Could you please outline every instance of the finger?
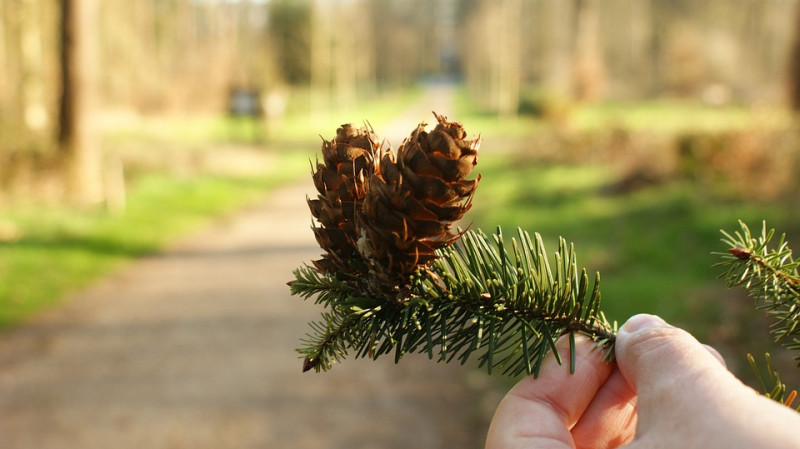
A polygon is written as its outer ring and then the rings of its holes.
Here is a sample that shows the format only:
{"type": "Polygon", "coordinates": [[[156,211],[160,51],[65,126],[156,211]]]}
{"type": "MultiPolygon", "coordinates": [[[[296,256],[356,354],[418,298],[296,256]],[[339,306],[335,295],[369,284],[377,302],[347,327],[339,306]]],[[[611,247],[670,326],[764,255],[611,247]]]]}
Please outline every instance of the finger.
{"type": "Polygon", "coordinates": [[[632,441],[636,431],[636,395],[620,371],[615,369],[600,389],[595,397],[571,432],[577,448],[582,447],[601,449],[606,448],[616,448],[632,441]]]}
{"type": "MultiPolygon", "coordinates": [[[[574,374],[570,375],[568,362],[559,365],[551,353],[544,362],[537,379],[529,376],[521,380],[506,396],[498,407],[489,429],[486,449],[537,448],[570,448],[574,447],[569,430],[578,420],[588,406],[602,384],[606,381],[612,370],[612,365],[602,361],[602,354],[598,351],[593,351],[594,344],[583,337],[576,337],[575,368],[574,374]]],[[[569,356],[569,343],[567,337],[562,337],[556,345],[565,362],[569,356]]]]}

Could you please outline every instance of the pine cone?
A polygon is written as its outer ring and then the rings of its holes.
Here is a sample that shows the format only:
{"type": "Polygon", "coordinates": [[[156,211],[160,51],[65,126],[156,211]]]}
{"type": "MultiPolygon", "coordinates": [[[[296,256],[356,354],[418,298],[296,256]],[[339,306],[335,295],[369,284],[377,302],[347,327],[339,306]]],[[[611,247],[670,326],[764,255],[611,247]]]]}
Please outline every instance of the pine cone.
{"type": "Polygon", "coordinates": [[[362,214],[358,218],[358,250],[378,277],[378,282],[385,286],[403,285],[410,274],[420,265],[426,264],[435,258],[434,251],[450,244],[460,236],[449,228],[471,207],[471,200],[480,178],[473,180],[465,180],[476,163],[481,138],[466,141],[466,133],[460,123],[447,121],[446,117],[433,113],[439,123],[431,133],[426,132],[424,122],[399,147],[396,162],[389,152],[383,154],[379,165],[380,174],[368,178],[362,214]]]}
{"type": "Polygon", "coordinates": [[[313,175],[314,184],[319,193],[318,198],[308,200],[310,210],[321,226],[313,228],[317,240],[322,249],[326,251],[322,259],[312,262],[320,272],[329,273],[340,271],[349,272],[353,270],[352,263],[360,258],[355,248],[356,239],[355,216],[365,196],[366,180],[378,170],[376,156],[380,148],[377,136],[370,130],[365,127],[357,128],[350,124],[343,124],[337,131],[336,137],[331,141],[322,140],[323,163],[317,162],[316,171],[313,175]]]}

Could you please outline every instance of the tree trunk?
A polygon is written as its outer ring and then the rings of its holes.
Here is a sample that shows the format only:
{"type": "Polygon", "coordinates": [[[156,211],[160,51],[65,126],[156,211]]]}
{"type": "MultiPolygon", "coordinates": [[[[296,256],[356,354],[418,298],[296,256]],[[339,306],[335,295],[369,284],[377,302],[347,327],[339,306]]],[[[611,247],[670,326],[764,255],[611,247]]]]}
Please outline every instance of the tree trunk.
{"type": "MultiPolygon", "coordinates": [[[[376,52],[375,37],[372,26],[359,26],[354,29],[357,48],[354,49],[356,55],[355,62],[356,77],[359,83],[358,88],[359,94],[364,94],[368,97],[372,96],[376,91],[377,87],[376,72],[376,52]]],[[[365,16],[370,18],[370,21],[374,21],[375,13],[374,14],[375,7],[374,2],[362,2],[357,7],[358,10],[366,12],[365,16]]],[[[355,20],[359,20],[358,13],[355,20]]]]}
{"type": "Polygon", "coordinates": [[[794,39],[791,47],[788,64],[788,82],[789,104],[791,108],[794,112],[800,112],[800,3],[796,8],[795,14],[794,31],[794,39]]]}
{"type": "Polygon", "coordinates": [[[545,64],[542,76],[543,80],[543,85],[549,93],[562,98],[569,98],[571,93],[572,76],[570,67],[573,55],[572,44],[572,29],[571,23],[574,6],[572,0],[544,0],[543,5],[543,14],[545,30],[545,52],[544,56],[545,64]]]}
{"type": "Polygon", "coordinates": [[[96,60],[96,53],[94,36],[97,0],[61,0],[62,14],[60,25],[61,51],[60,65],[62,81],[58,123],[59,127],[57,138],[66,174],[66,186],[68,197],[77,203],[87,205],[100,203],[103,199],[101,168],[102,164],[99,146],[93,130],[92,113],[94,99],[96,60]]]}
{"type": "Polygon", "coordinates": [[[319,115],[329,107],[331,90],[331,68],[333,57],[332,52],[330,11],[324,9],[331,7],[323,2],[313,0],[312,5],[310,30],[311,34],[310,75],[311,107],[312,115],[319,115]]]}
{"type": "Polygon", "coordinates": [[[522,5],[521,0],[502,0],[499,6],[500,10],[500,22],[493,31],[497,34],[497,46],[495,50],[498,58],[495,68],[494,84],[495,100],[498,112],[502,115],[516,115],[518,109],[520,93],[520,52],[521,34],[520,25],[522,5]]]}
{"type": "MultiPolygon", "coordinates": [[[[339,110],[348,111],[356,106],[357,64],[353,59],[359,57],[356,41],[357,35],[353,32],[340,32],[336,33],[332,36],[332,52],[333,58],[332,71],[333,83],[336,101],[335,105],[339,110]]],[[[357,4],[335,2],[332,11],[337,20],[346,23],[357,23],[358,17],[357,4]]]]}
{"type": "Polygon", "coordinates": [[[652,51],[653,27],[651,0],[633,0],[629,2],[630,16],[629,63],[627,73],[629,81],[640,94],[650,94],[653,89],[652,81],[654,68],[652,51]]]}
{"type": "Polygon", "coordinates": [[[576,43],[576,47],[574,67],[574,90],[575,98],[580,101],[589,101],[596,100],[602,97],[605,87],[606,77],[602,49],[600,44],[599,19],[599,6],[597,0],[578,0],[576,43]]]}
{"type": "Polygon", "coordinates": [[[47,111],[45,103],[44,55],[42,41],[42,32],[40,22],[40,6],[36,0],[24,0],[21,5],[20,15],[21,19],[21,37],[20,41],[23,73],[21,89],[23,105],[23,114],[24,122],[28,129],[35,132],[43,131],[47,125],[47,111]]]}
{"type": "MultiPolygon", "coordinates": [[[[13,70],[10,63],[10,59],[7,53],[7,46],[8,39],[7,35],[8,31],[8,12],[9,6],[4,2],[0,2],[0,67],[4,67],[7,72],[0,79],[0,110],[5,110],[8,106],[9,85],[10,85],[9,79],[11,70],[13,70]]],[[[0,155],[2,154],[2,150],[0,150],[0,155]]]]}

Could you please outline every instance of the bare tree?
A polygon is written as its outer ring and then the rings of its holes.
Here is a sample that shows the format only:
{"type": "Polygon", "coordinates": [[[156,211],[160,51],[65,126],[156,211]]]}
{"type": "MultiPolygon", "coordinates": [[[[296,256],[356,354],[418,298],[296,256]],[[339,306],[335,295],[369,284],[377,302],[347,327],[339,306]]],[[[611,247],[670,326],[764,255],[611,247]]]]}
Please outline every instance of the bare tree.
{"type": "Polygon", "coordinates": [[[642,92],[648,92],[652,87],[653,62],[651,53],[653,28],[652,11],[652,0],[634,0],[629,2],[630,18],[629,59],[626,74],[642,92]]]}
{"type": "Polygon", "coordinates": [[[573,50],[572,21],[574,6],[572,1],[558,0],[544,0],[543,25],[546,29],[545,45],[543,83],[544,87],[553,94],[563,97],[569,97],[571,88],[571,65],[573,50]]]}
{"type": "Polygon", "coordinates": [[[44,51],[42,41],[42,33],[39,14],[41,5],[35,0],[23,0],[20,6],[20,26],[21,36],[20,41],[22,64],[22,99],[24,124],[32,131],[43,131],[47,124],[47,111],[45,101],[44,51]]]}
{"type": "Polygon", "coordinates": [[[329,10],[330,6],[316,0],[312,0],[311,10],[310,43],[310,68],[309,73],[311,93],[311,107],[314,114],[326,109],[330,100],[331,84],[331,68],[333,64],[332,31],[331,15],[329,10]]]}
{"type": "Polygon", "coordinates": [[[601,97],[604,93],[606,77],[601,45],[601,36],[599,28],[599,5],[597,0],[578,0],[577,5],[576,47],[574,65],[574,95],[577,100],[595,100],[601,97]]]}
{"type": "Polygon", "coordinates": [[[500,22],[496,24],[496,64],[493,76],[492,88],[494,101],[500,114],[507,115],[516,115],[518,107],[520,92],[520,42],[521,38],[520,21],[522,6],[522,0],[502,0],[499,6],[500,12],[498,16],[500,22]]]}
{"type": "Polygon", "coordinates": [[[58,125],[58,143],[67,171],[67,189],[71,198],[78,203],[87,204],[100,203],[103,199],[102,179],[101,170],[102,162],[97,140],[94,137],[91,113],[93,108],[96,64],[96,53],[94,36],[97,0],[61,0],[62,13],[60,25],[61,55],[61,92],[58,125]]]}
{"type": "Polygon", "coordinates": [[[800,5],[798,5],[795,12],[794,35],[794,40],[791,47],[788,64],[789,74],[788,72],[789,103],[792,109],[796,112],[800,112],[800,5]]]}
{"type": "MultiPolygon", "coordinates": [[[[18,5],[7,2],[0,2],[0,56],[0,67],[3,67],[3,74],[0,78],[0,107],[3,111],[8,110],[21,110],[18,91],[20,72],[20,51],[18,27],[18,21],[13,19],[18,16],[18,5]]],[[[2,125],[10,125],[7,118],[2,125]]],[[[16,123],[17,127],[22,123],[16,123]]]]}
{"type": "Polygon", "coordinates": [[[490,109],[504,115],[516,114],[519,102],[521,77],[521,37],[520,22],[522,6],[522,0],[502,0],[497,2],[482,1],[474,11],[469,20],[468,29],[469,40],[466,45],[468,51],[464,52],[468,81],[479,98],[482,98],[490,109]]]}

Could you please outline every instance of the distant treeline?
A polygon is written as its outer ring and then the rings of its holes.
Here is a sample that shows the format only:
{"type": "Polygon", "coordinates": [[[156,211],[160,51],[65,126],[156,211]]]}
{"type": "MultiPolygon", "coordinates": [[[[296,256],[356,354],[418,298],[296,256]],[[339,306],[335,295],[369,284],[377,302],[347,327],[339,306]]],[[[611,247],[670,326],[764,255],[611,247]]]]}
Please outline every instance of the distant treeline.
{"type": "MultiPolygon", "coordinates": [[[[580,100],[674,96],[701,98],[709,102],[780,100],[784,94],[797,0],[275,0],[267,1],[159,0],[103,0],[79,20],[94,20],[99,107],[129,109],[137,112],[225,110],[226,93],[233,87],[253,87],[265,92],[302,88],[317,92],[327,103],[345,105],[357,96],[369,96],[382,89],[409,86],[422,79],[446,76],[464,80],[487,109],[502,113],[537,112],[545,98],[580,100]]],[[[0,122],[37,130],[53,129],[60,92],[58,23],[63,1],[5,0],[0,3],[0,122]]]]}

